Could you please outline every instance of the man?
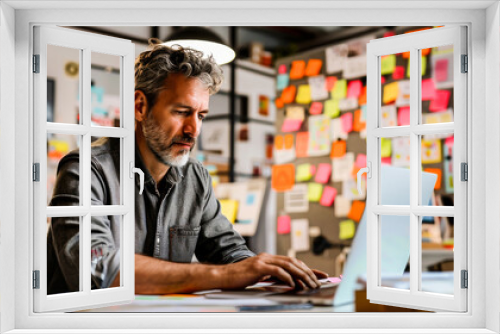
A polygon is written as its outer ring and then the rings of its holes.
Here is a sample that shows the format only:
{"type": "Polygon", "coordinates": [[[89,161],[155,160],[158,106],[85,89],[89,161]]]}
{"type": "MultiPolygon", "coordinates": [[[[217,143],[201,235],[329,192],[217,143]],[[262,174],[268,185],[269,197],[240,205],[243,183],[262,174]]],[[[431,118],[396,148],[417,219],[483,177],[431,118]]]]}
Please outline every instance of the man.
{"type": "MultiPolygon", "coordinates": [[[[242,288],[267,277],[274,277],[298,288],[319,287],[318,277],[327,277],[325,273],[310,269],[302,262],[294,258],[264,254],[255,255],[246,246],[244,240],[232,227],[231,223],[221,214],[220,205],[214,196],[210,178],[205,168],[197,161],[189,158],[209,108],[209,96],[218,92],[222,79],[222,71],[212,58],[202,58],[202,52],[177,47],[171,48],[158,44],[151,49],[140,54],[135,65],[136,166],[145,172],[144,194],[138,195],[138,176],[136,180],[135,225],[135,290],[137,294],[159,294],[196,291],[215,288],[230,289],[242,288]],[[194,253],[201,263],[190,263],[194,253]]],[[[53,218],[48,235],[49,293],[78,291],[78,247],[79,219],[53,218]]],[[[92,217],[92,288],[103,288],[119,285],[119,217],[92,217]]],[[[111,205],[120,203],[119,168],[120,140],[111,138],[102,138],[92,144],[92,205],[111,205]]],[[[58,168],[58,178],[50,205],[78,205],[78,152],[72,152],[62,159],[58,168]]]]}

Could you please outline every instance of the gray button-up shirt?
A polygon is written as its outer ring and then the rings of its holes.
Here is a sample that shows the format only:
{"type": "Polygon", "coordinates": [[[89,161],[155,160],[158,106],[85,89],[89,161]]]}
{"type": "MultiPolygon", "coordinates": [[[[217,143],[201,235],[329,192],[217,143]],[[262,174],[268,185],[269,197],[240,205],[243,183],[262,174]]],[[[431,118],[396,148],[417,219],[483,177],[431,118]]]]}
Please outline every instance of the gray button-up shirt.
{"type": "MultiPolygon", "coordinates": [[[[173,262],[191,262],[194,253],[200,262],[222,264],[236,262],[254,255],[246,246],[244,240],[233,228],[231,223],[221,214],[220,205],[214,195],[210,176],[201,163],[191,158],[184,167],[171,167],[158,186],[146,168],[136,145],[136,166],[145,173],[144,193],[139,196],[139,178],[136,174],[135,201],[135,252],[173,262]]],[[[48,289],[49,294],[75,291],[79,291],[79,233],[80,221],[78,217],[52,218],[47,237],[48,289]]],[[[92,289],[110,287],[119,269],[119,257],[121,216],[93,216],[91,222],[91,253],[92,289]]],[[[120,205],[120,140],[113,138],[102,138],[92,144],[91,161],[92,168],[91,189],[91,205],[120,205]]],[[[79,156],[77,150],[70,153],[61,160],[58,167],[57,180],[50,206],[79,205],[79,156]]]]}

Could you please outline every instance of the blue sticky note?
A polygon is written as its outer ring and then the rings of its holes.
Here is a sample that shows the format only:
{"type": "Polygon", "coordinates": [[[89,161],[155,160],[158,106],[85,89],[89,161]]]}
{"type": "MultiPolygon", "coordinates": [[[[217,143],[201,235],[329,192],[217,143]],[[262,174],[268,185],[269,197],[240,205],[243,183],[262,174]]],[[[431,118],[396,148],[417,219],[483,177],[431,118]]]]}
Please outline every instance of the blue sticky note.
{"type": "Polygon", "coordinates": [[[289,78],[288,74],[279,74],[277,77],[277,90],[282,90],[288,86],[289,82],[289,78]]]}
{"type": "Polygon", "coordinates": [[[253,205],[255,201],[255,195],[253,194],[248,194],[246,200],[246,205],[253,205]]]}

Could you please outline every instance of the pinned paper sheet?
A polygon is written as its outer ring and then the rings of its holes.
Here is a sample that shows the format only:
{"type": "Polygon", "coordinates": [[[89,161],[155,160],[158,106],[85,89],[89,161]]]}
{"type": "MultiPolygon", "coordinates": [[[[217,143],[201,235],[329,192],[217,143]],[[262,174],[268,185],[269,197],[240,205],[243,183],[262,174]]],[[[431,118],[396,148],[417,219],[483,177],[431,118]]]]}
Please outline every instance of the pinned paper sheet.
{"type": "Polygon", "coordinates": [[[410,167],[410,137],[396,137],[392,139],[392,163],[394,167],[410,167]]]}
{"type": "Polygon", "coordinates": [[[363,120],[362,116],[363,114],[361,109],[358,109],[354,111],[353,128],[352,130],[358,132],[360,132],[366,129],[366,120],[363,120]]]}
{"type": "Polygon", "coordinates": [[[439,139],[433,140],[427,140],[423,139],[421,143],[421,153],[422,157],[421,160],[422,164],[439,163],[441,162],[441,142],[439,139]]]}
{"type": "Polygon", "coordinates": [[[365,202],[361,201],[353,201],[352,204],[349,214],[346,216],[350,219],[356,222],[360,221],[364,212],[365,206],[365,202]]]}
{"type": "Polygon", "coordinates": [[[308,156],[309,142],[309,132],[298,132],[296,136],[296,157],[299,158],[306,157],[308,156]]]}
{"type": "Polygon", "coordinates": [[[310,86],[308,85],[299,85],[297,94],[296,99],[296,103],[303,104],[309,104],[311,101],[311,93],[310,86]]]}
{"type": "Polygon", "coordinates": [[[311,202],[318,202],[321,198],[323,189],[323,185],[322,185],[318,183],[309,183],[308,186],[308,200],[311,202]]]}
{"type": "Polygon", "coordinates": [[[383,103],[386,104],[394,102],[398,98],[399,92],[399,82],[396,81],[388,84],[384,85],[383,92],[383,103]]]}
{"type": "Polygon", "coordinates": [[[343,158],[346,153],[346,141],[342,140],[337,140],[339,141],[332,142],[332,146],[330,156],[332,158],[343,158]]]}
{"type": "Polygon", "coordinates": [[[298,119],[285,119],[282,126],[281,131],[282,132],[294,132],[300,130],[302,124],[302,120],[298,119]]]}
{"type": "Polygon", "coordinates": [[[309,122],[309,148],[308,152],[309,156],[317,156],[328,155],[330,151],[330,142],[329,138],[330,124],[330,119],[325,115],[317,115],[315,116],[310,116],[308,120],[309,122]]]}
{"type": "Polygon", "coordinates": [[[393,73],[395,69],[396,65],[396,56],[393,54],[389,55],[383,56],[381,58],[381,70],[380,68],[381,75],[385,75],[393,73]]]}
{"type": "Polygon", "coordinates": [[[296,251],[307,251],[310,249],[309,242],[309,221],[306,219],[292,219],[291,222],[291,248],[296,251]]]}
{"type": "Polygon", "coordinates": [[[392,76],[394,80],[399,80],[404,78],[405,74],[405,68],[402,66],[396,66],[393,73],[393,76],[392,76]]]}
{"type": "Polygon", "coordinates": [[[323,103],[321,102],[312,102],[312,103],[309,110],[309,114],[313,115],[317,115],[322,113],[323,107],[323,103]]]}
{"type": "Polygon", "coordinates": [[[344,79],[351,79],[358,78],[366,76],[367,72],[367,65],[366,55],[356,56],[347,58],[345,64],[343,75],[344,79]]]}
{"type": "Polygon", "coordinates": [[[335,141],[340,139],[344,140],[347,140],[348,136],[348,135],[343,129],[342,122],[340,118],[336,118],[331,120],[330,140],[335,141]]]}
{"type": "Polygon", "coordinates": [[[236,217],[238,210],[238,201],[230,199],[221,199],[219,201],[221,208],[221,212],[230,222],[234,224],[236,219],[236,217]]]}
{"type": "Polygon", "coordinates": [[[340,115],[339,102],[338,100],[330,99],[325,101],[325,114],[332,118],[338,117],[340,115]]]}
{"type": "Polygon", "coordinates": [[[295,182],[295,166],[292,164],[286,164],[284,165],[274,165],[272,168],[272,189],[278,192],[281,192],[289,190],[292,188],[295,182]]]}
{"type": "Polygon", "coordinates": [[[337,195],[337,190],[334,188],[330,186],[325,186],[325,187],[323,191],[322,196],[320,201],[320,205],[329,207],[334,203],[336,195],[337,195]]]}
{"type": "Polygon", "coordinates": [[[322,60],[318,59],[309,59],[305,70],[305,75],[310,77],[312,76],[316,76],[320,74],[322,66],[322,60]]]}
{"type": "Polygon", "coordinates": [[[294,105],[296,106],[290,106],[286,107],[286,112],[285,112],[287,120],[288,119],[294,119],[303,121],[305,118],[305,108],[302,106],[298,106],[294,105]]]}
{"type": "Polygon", "coordinates": [[[339,239],[344,240],[353,238],[355,234],[355,223],[351,220],[345,220],[340,222],[339,227],[339,239]]]}
{"type": "Polygon", "coordinates": [[[331,174],[331,169],[332,167],[330,163],[319,163],[315,178],[315,182],[325,184],[329,182],[331,174]]]}
{"type": "Polygon", "coordinates": [[[421,81],[422,87],[422,93],[421,93],[423,102],[424,101],[429,100],[432,100],[436,98],[436,91],[434,83],[435,82],[431,79],[425,79],[421,81]]]}
{"type": "Polygon", "coordinates": [[[410,103],[410,82],[409,80],[405,80],[403,81],[399,81],[399,92],[398,96],[396,100],[396,105],[399,106],[408,106],[410,103]]]}
{"type": "Polygon", "coordinates": [[[408,106],[404,107],[400,107],[398,111],[398,124],[399,126],[403,126],[410,125],[410,107],[408,106]]]}
{"type": "Polygon", "coordinates": [[[326,90],[329,92],[333,89],[335,84],[337,80],[338,79],[334,76],[328,76],[327,78],[326,76],[325,84],[326,90]]]}
{"type": "Polygon", "coordinates": [[[358,99],[356,98],[347,98],[345,99],[339,100],[339,104],[338,104],[340,111],[344,111],[353,110],[357,108],[358,106],[358,99]]]}
{"type": "Polygon", "coordinates": [[[327,73],[334,73],[343,71],[348,54],[348,48],[347,44],[340,44],[329,47],[325,49],[326,65],[326,69],[327,73]]]}
{"type": "Polygon", "coordinates": [[[322,74],[318,76],[308,78],[308,81],[310,89],[310,95],[312,100],[315,101],[327,99],[329,94],[326,88],[325,78],[322,74]]]}
{"type": "Polygon", "coordinates": [[[351,200],[348,199],[341,195],[337,196],[336,195],[334,206],[334,213],[335,217],[346,217],[348,214],[350,210],[351,206],[351,200]]]}
{"type": "Polygon", "coordinates": [[[361,179],[361,185],[362,191],[361,195],[358,191],[357,186],[357,181],[351,176],[353,175],[349,175],[347,179],[343,182],[342,186],[342,190],[343,196],[350,200],[361,200],[365,199],[366,193],[366,179],[364,178],[361,179]]]}
{"type": "Polygon", "coordinates": [[[359,98],[363,86],[361,80],[354,80],[349,82],[347,90],[347,97],[350,98],[359,98]]]}
{"type": "Polygon", "coordinates": [[[382,158],[391,156],[392,149],[391,148],[391,139],[385,138],[381,138],[381,156],[382,158]]]}
{"type": "Polygon", "coordinates": [[[389,105],[385,106],[381,106],[381,127],[392,127],[397,126],[397,115],[396,110],[397,110],[395,105],[389,105]]]}
{"type": "Polygon", "coordinates": [[[449,101],[451,94],[452,93],[448,90],[437,90],[436,93],[435,98],[431,100],[431,102],[429,106],[429,110],[432,112],[436,112],[445,111],[448,107],[449,101]]]}
{"type": "Polygon", "coordinates": [[[291,85],[282,90],[281,99],[284,104],[289,104],[294,102],[295,101],[296,91],[297,90],[295,85],[291,85]]]}
{"type": "Polygon", "coordinates": [[[308,184],[295,184],[292,189],[284,193],[284,208],[287,213],[304,212],[309,212],[308,188],[308,184]]]}
{"type": "Polygon", "coordinates": [[[309,181],[312,177],[311,168],[311,164],[307,163],[305,163],[297,166],[296,179],[297,182],[302,182],[309,181]]]}
{"type": "Polygon", "coordinates": [[[290,78],[291,80],[295,80],[303,78],[305,71],[306,64],[305,61],[301,60],[295,60],[297,61],[292,61],[290,72],[290,78]]]}
{"type": "Polygon", "coordinates": [[[437,175],[437,179],[435,184],[434,189],[437,190],[441,189],[442,171],[440,168],[426,168],[425,167],[424,172],[432,173],[437,175]]]}
{"type": "Polygon", "coordinates": [[[290,216],[286,215],[282,215],[277,218],[277,233],[280,234],[289,234],[291,230],[291,220],[290,216]]]}
{"type": "Polygon", "coordinates": [[[277,77],[277,90],[282,90],[288,86],[289,82],[289,78],[288,74],[279,74],[277,77]]]}
{"type": "Polygon", "coordinates": [[[348,133],[352,131],[353,123],[353,114],[351,113],[344,113],[340,118],[342,122],[342,127],[344,132],[348,133]]]}
{"type": "Polygon", "coordinates": [[[340,79],[342,80],[337,80],[332,91],[332,98],[335,99],[339,100],[345,98],[347,93],[347,81],[344,79],[340,79]]]}
{"type": "Polygon", "coordinates": [[[354,164],[354,152],[348,152],[341,158],[332,158],[332,182],[342,182],[346,180],[351,176],[351,172],[353,168],[354,164]]]}

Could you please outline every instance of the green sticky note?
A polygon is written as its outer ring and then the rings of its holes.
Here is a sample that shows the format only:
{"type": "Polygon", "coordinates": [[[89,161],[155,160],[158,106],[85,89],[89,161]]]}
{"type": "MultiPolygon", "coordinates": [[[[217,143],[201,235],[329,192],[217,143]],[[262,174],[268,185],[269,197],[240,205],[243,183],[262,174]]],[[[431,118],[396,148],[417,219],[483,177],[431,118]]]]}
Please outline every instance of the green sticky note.
{"type": "Polygon", "coordinates": [[[394,72],[396,65],[396,57],[393,53],[392,55],[388,55],[381,58],[381,75],[391,74],[394,72]]]}
{"type": "Polygon", "coordinates": [[[312,176],[311,171],[311,165],[307,163],[308,164],[301,164],[297,166],[296,179],[297,182],[301,182],[308,181],[310,180],[312,176]]]}
{"type": "Polygon", "coordinates": [[[354,237],[355,231],[355,224],[353,220],[345,220],[340,222],[339,231],[339,237],[341,240],[350,239],[354,237]]]}
{"type": "Polygon", "coordinates": [[[391,157],[392,150],[391,139],[381,138],[381,156],[382,158],[391,157]]]}
{"type": "Polygon", "coordinates": [[[331,93],[332,94],[332,98],[338,100],[343,99],[346,97],[347,91],[347,81],[344,79],[340,80],[337,80],[331,93]]]}
{"type": "MultiPolygon", "coordinates": [[[[421,75],[424,76],[426,72],[427,66],[427,57],[422,56],[421,59],[421,75]]],[[[406,75],[409,79],[410,75],[410,61],[408,61],[407,71],[406,75]]]]}
{"type": "Polygon", "coordinates": [[[331,99],[326,101],[325,100],[324,106],[325,112],[323,112],[331,118],[335,118],[339,116],[340,115],[339,102],[340,101],[336,100],[331,99]]]}
{"type": "Polygon", "coordinates": [[[311,202],[319,202],[320,198],[321,199],[323,188],[322,184],[316,183],[309,183],[308,186],[308,200],[311,202]]]}

